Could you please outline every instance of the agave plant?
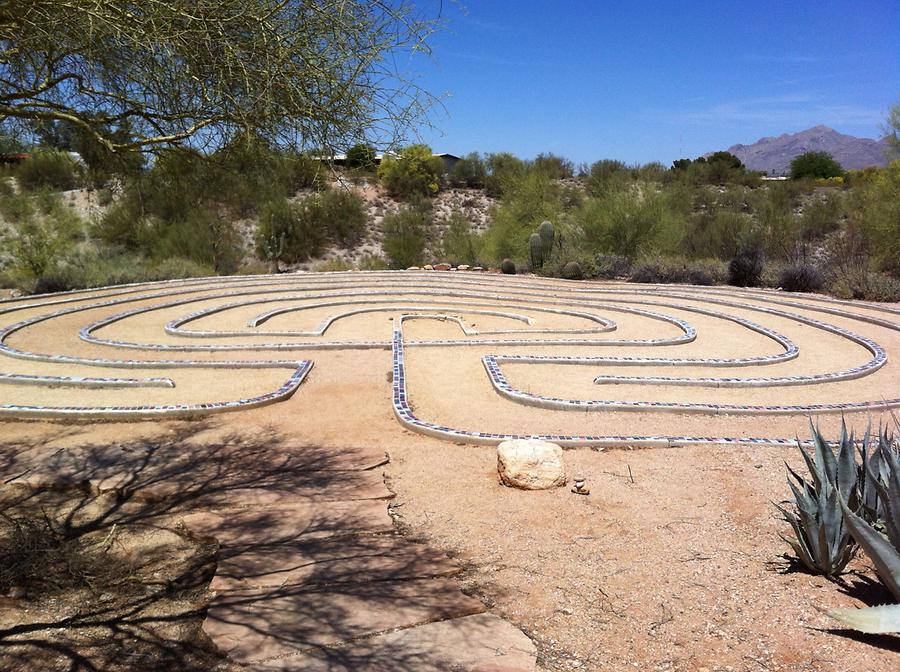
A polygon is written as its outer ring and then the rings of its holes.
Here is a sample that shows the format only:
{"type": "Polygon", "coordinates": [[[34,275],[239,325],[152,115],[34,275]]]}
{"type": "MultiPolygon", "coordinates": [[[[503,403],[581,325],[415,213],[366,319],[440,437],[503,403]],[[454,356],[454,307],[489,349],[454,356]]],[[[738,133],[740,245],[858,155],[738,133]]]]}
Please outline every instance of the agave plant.
{"type": "Polygon", "coordinates": [[[817,428],[811,424],[814,451],[812,456],[800,446],[800,450],[812,478],[810,483],[788,465],[788,483],[794,496],[795,508],[793,512],[776,504],[785,521],[791,525],[795,538],[782,537],[792,548],[800,560],[810,571],[832,577],[841,573],[856,553],[856,545],[845,524],[843,507],[858,508],[865,482],[861,477],[855,459],[855,439],[852,433],[848,435],[846,425],[842,425],[841,437],[837,457],[817,428]]]}
{"type": "MultiPolygon", "coordinates": [[[[858,515],[841,498],[841,505],[847,527],[855,540],[872,560],[879,577],[896,599],[900,601],[900,452],[895,442],[884,433],[880,433],[878,448],[873,455],[877,455],[880,469],[877,473],[869,463],[867,474],[878,495],[878,507],[884,514],[877,524],[885,530],[884,535],[858,515]]],[[[900,632],[900,603],[860,609],[833,609],[827,613],[851,628],[868,633],[889,633],[900,632]]]]}

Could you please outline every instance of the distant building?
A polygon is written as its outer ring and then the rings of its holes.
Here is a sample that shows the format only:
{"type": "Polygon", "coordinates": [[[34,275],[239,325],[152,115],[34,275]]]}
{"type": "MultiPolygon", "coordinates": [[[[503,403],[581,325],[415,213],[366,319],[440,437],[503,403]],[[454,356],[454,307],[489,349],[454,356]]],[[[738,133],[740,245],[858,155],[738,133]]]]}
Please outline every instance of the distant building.
{"type": "Polygon", "coordinates": [[[460,161],[460,157],[447,153],[441,153],[433,155],[436,157],[440,157],[443,163],[443,174],[449,174],[457,163],[460,161]]]}
{"type": "Polygon", "coordinates": [[[31,154],[27,153],[6,153],[4,154],[0,154],[0,165],[18,165],[31,158],[31,154]]]}

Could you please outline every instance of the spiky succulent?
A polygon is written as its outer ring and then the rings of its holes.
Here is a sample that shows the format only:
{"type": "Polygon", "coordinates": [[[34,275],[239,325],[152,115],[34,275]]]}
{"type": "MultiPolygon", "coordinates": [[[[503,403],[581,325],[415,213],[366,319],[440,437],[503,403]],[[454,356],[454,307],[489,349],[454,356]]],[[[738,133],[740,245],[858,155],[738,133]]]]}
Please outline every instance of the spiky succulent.
{"type": "Polygon", "coordinates": [[[791,527],[795,538],[781,536],[793,549],[802,563],[811,571],[831,577],[840,574],[855,554],[856,545],[845,524],[842,505],[855,510],[859,505],[861,484],[859,471],[855,459],[855,440],[843,424],[837,457],[817,428],[810,424],[814,450],[812,456],[800,446],[800,450],[812,478],[810,483],[788,465],[788,483],[794,496],[796,510],[792,511],[775,504],[791,527]]]}
{"type": "Polygon", "coordinates": [[[539,224],[538,233],[542,243],[542,248],[544,259],[548,259],[552,251],[554,239],[554,229],[553,225],[550,221],[546,220],[539,224]]]}
{"type": "MultiPolygon", "coordinates": [[[[869,463],[867,473],[873,486],[877,490],[879,507],[885,514],[877,523],[886,531],[884,535],[854,512],[845,503],[841,504],[847,527],[855,540],[873,562],[879,577],[896,599],[900,601],[900,456],[897,444],[883,432],[879,438],[879,445],[873,456],[877,454],[879,467],[878,473],[869,463]]],[[[889,633],[900,632],[900,603],[860,609],[832,609],[829,614],[849,627],[866,633],[889,633]]]]}
{"type": "Polygon", "coordinates": [[[542,267],[544,258],[543,253],[543,245],[541,237],[538,233],[532,233],[530,236],[528,241],[531,264],[533,270],[537,270],[542,267]]]}

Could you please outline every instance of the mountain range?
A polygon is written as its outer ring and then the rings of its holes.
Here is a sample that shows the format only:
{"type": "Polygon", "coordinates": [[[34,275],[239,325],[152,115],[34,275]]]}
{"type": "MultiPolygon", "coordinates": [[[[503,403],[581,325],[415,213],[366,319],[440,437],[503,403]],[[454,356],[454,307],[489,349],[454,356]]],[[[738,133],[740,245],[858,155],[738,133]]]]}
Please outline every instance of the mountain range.
{"type": "Polygon", "coordinates": [[[846,170],[861,169],[872,166],[886,166],[888,162],[886,151],[889,147],[885,139],[877,140],[842,134],[827,126],[821,125],[796,133],[785,134],[775,137],[764,137],[751,145],[737,144],[729,147],[727,151],[735,155],[751,170],[762,171],[770,175],[789,174],[791,161],[800,154],[811,151],[827,152],[846,170]]]}

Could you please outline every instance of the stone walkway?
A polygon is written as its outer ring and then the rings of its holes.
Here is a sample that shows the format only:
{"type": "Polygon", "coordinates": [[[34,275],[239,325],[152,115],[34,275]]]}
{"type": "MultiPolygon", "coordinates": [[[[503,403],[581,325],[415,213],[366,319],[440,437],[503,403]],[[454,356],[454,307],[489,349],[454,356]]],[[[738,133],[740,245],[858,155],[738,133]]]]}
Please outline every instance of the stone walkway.
{"type": "Polygon", "coordinates": [[[460,569],[444,555],[399,536],[388,513],[389,492],[382,473],[387,460],[383,452],[361,449],[267,449],[243,444],[189,447],[168,444],[21,452],[4,468],[14,481],[37,486],[87,482],[101,491],[114,489],[126,497],[136,493],[164,504],[164,511],[180,518],[191,533],[218,540],[217,568],[210,585],[213,596],[202,630],[238,669],[298,671],[414,671],[524,672],[535,670],[535,646],[521,631],[499,617],[486,613],[483,603],[462,593],[454,576],[460,569]]]}

